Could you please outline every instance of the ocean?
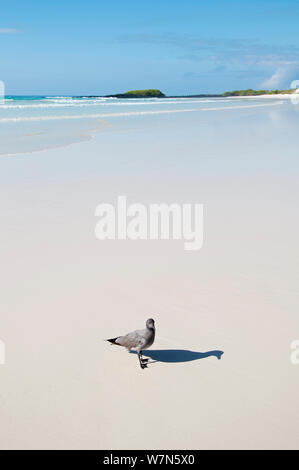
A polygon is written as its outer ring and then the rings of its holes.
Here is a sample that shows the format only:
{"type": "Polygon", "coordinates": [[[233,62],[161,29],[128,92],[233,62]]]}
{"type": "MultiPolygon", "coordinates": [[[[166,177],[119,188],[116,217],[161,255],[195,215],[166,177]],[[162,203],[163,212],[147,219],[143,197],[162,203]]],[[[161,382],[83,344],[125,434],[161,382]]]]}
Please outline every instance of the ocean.
{"type": "Polygon", "coordinates": [[[266,101],[260,98],[247,99],[237,98],[205,98],[125,99],[98,97],[46,96],[7,96],[0,106],[0,155],[28,152],[61,146],[90,139],[93,132],[101,129],[106,125],[105,120],[130,117],[155,116],[160,114],[183,113],[193,113],[192,119],[196,120],[196,113],[204,111],[215,111],[269,106],[273,107],[282,104],[281,99],[276,98],[266,101]]]}

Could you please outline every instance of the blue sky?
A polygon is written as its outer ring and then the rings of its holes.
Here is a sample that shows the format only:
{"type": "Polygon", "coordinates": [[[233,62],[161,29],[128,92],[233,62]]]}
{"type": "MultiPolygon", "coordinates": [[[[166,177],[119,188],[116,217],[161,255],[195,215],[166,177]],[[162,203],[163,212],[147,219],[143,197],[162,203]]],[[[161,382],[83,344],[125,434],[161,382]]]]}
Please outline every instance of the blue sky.
{"type": "Polygon", "coordinates": [[[102,1],[98,0],[10,0],[10,2],[1,2],[0,19],[0,80],[5,81],[7,94],[106,94],[140,88],[159,88],[168,94],[208,93],[247,88],[288,88],[292,80],[299,79],[299,0],[237,0],[121,0],[102,1]]]}

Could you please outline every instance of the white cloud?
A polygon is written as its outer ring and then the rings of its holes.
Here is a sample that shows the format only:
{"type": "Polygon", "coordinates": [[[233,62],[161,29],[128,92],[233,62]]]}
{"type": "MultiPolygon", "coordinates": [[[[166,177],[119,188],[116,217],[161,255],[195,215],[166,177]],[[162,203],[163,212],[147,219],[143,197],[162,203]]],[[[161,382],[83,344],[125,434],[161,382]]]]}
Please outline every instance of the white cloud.
{"type": "Polygon", "coordinates": [[[269,79],[265,80],[262,84],[263,87],[268,88],[277,88],[283,83],[286,76],[286,74],[284,70],[282,69],[278,69],[269,79]]]}
{"type": "MultiPolygon", "coordinates": [[[[292,77],[293,77],[295,69],[299,66],[295,63],[292,65],[280,66],[269,78],[262,83],[262,87],[274,89],[272,88],[278,88],[282,86],[288,86],[287,83],[290,82],[292,77]]],[[[289,88],[291,87],[290,85],[289,88]]]]}
{"type": "Polygon", "coordinates": [[[258,87],[269,89],[281,88],[286,88],[294,76],[298,76],[299,70],[299,45],[264,44],[254,39],[238,38],[240,39],[216,38],[208,38],[198,37],[186,34],[175,34],[166,33],[162,34],[129,34],[118,37],[118,40],[123,43],[150,44],[158,46],[160,51],[163,46],[186,51],[183,55],[177,56],[178,60],[188,61],[195,63],[212,63],[216,67],[225,67],[227,70],[226,76],[229,72],[239,78],[252,78],[258,87]],[[264,82],[259,84],[257,82],[258,77],[264,82]],[[238,70],[243,71],[238,74],[238,70]]]}
{"type": "Polygon", "coordinates": [[[0,34],[15,34],[19,33],[19,30],[12,28],[0,28],[0,34]]]}

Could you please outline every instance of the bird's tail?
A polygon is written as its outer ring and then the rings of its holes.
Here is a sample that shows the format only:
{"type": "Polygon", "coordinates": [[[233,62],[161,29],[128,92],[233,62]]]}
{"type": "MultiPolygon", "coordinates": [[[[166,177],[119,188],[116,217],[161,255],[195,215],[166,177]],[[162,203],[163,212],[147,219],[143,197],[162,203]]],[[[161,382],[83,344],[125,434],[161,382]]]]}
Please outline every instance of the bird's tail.
{"type": "Polygon", "coordinates": [[[116,338],[108,339],[106,340],[112,344],[116,344],[117,345],[116,341],[118,337],[114,337],[116,338]]]}

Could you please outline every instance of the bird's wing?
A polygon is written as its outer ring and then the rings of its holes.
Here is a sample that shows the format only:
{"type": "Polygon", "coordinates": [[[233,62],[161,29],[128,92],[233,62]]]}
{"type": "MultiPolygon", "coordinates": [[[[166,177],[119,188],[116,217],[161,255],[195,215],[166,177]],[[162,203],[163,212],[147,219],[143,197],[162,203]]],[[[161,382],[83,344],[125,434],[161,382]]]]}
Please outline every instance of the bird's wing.
{"type": "Polygon", "coordinates": [[[116,343],[129,349],[134,348],[145,342],[144,334],[144,330],[136,330],[132,332],[127,334],[128,335],[122,336],[117,338],[116,343]]]}

